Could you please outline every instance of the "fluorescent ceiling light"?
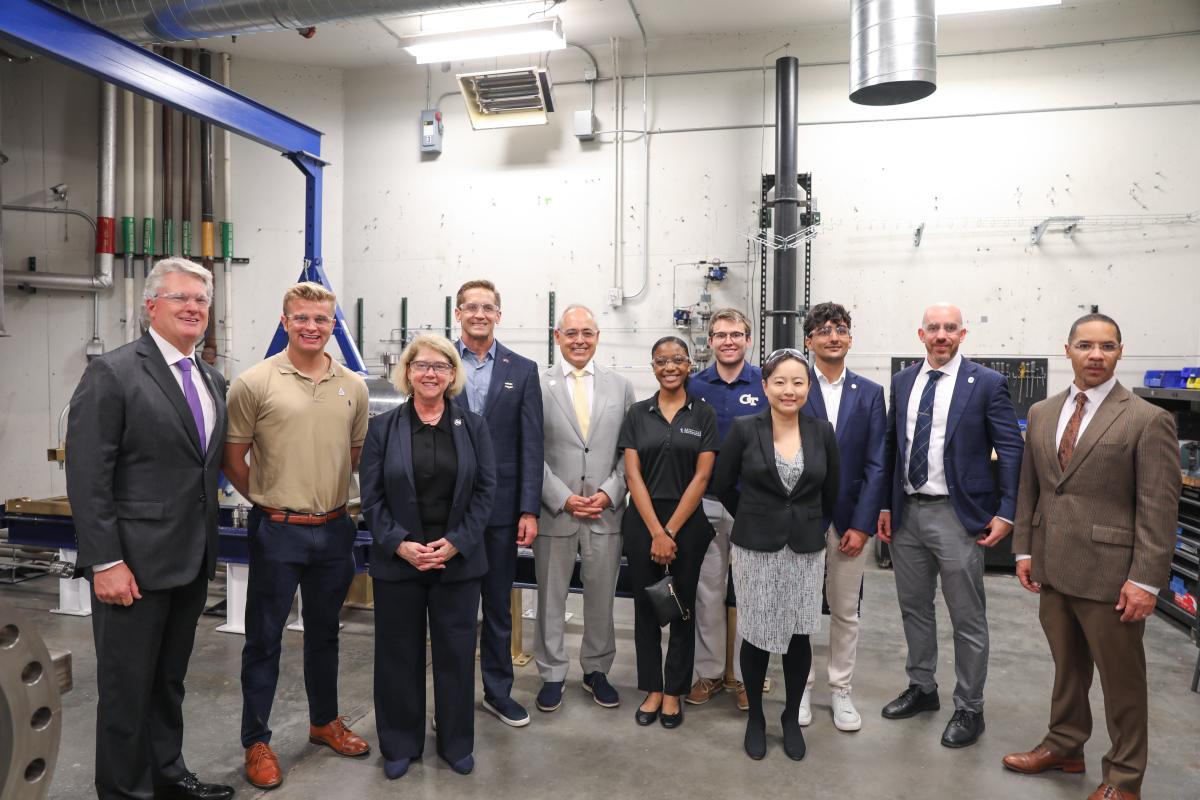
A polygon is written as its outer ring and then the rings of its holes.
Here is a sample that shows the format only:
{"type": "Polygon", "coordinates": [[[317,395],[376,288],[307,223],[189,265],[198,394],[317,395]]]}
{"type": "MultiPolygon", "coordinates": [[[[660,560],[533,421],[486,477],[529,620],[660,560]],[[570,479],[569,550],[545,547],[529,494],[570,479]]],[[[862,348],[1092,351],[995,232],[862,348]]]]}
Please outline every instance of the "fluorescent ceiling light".
{"type": "Polygon", "coordinates": [[[1048,6],[1057,6],[1062,4],[1062,0],[936,0],[936,12],[938,16],[957,14],[1019,9],[1048,6]]]}
{"type": "Polygon", "coordinates": [[[567,46],[560,18],[552,17],[514,25],[475,30],[439,33],[419,34],[405,38],[401,46],[416,58],[417,63],[433,63],[522,54],[562,49],[567,46]]]}

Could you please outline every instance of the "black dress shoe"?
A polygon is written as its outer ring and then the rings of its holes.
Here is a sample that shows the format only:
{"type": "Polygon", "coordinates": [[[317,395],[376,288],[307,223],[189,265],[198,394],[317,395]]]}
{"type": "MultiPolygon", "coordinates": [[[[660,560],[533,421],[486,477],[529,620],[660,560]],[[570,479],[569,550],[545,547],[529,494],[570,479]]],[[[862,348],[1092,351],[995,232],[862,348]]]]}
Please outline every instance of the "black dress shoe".
{"type": "Polygon", "coordinates": [[[635,720],[639,726],[648,726],[654,723],[658,718],[660,709],[656,709],[652,711],[645,711],[639,706],[635,713],[635,720]]]}
{"type": "Polygon", "coordinates": [[[660,713],[659,717],[659,721],[663,728],[672,729],[682,726],[683,720],[683,708],[681,703],[678,712],[674,714],[660,713]]]}
{"type": "Polygon", "coordinates": [[[762,760],[766,754],[766,748],[765,721],[756,724],[751,718],[747,723],[744,739],[744,749],[748,756],[755,760],[762,760]]]}
{"type": "Polygon", "coordinates": [[[925,711],[931,711],[940,709],[940,702],[936,688],[929,692],[922,692],[917,686],[910,686],[894,700],[883,708],[882,717],[889,719],[899,719],[908,718],[925,711]]]}
{"type": "Polygon", "coordinates": [[[974,744],[985,729],[984,717],[982,712],[972,712],[964,709],[960,709],[955,711],[942,736],[941,742],[944,746],[952,748],[961,748],[974,744]]]}
{"type": "Polygon", "coordinates": [[[806,745],[801,727],[798,720],[798,714],[794,711],[789,713],[786,709],[781,719],[783,731],[784,750],[788,757],[797,761],[803,760],[806,754],[806,745]]]}
{"type": "Polygon", "coordinates": [[[155,791],[156,800],[228,800],[234,796],[234,789],[229,786],[217,784],[204,783],[199,780],[195,774],[188,772],[175,783],[159,787],[155,791]]]}

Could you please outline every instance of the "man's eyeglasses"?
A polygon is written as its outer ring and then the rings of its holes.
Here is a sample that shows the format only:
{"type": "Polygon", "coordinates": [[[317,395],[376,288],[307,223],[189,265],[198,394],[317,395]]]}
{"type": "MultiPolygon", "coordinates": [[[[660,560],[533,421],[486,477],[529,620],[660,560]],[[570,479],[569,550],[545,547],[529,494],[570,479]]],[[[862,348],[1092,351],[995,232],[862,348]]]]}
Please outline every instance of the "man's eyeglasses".
{"type": "Polygon", "coordinates": [[[850,328],[844,325],[831,326],[828,325],[815,329],[809,334],[811,337],[826,338],[836,332],[838,336],[848,336],[850,333],[850,328]]]}
{"type": "Polygon", "coordinates": [[[453,365],[443,362],[414,361],[409,363],[409,369],[415,373],[422,374],[431,371],[438,375],[447,375],[453,371],[453,365]]]}
{"type": "Polygon", "coordinates": [[[459,310],[466,314],[477,314],[481,312],[489,316],[494,315],[500,311],[500,306],[489,303],[482,304],[478,303],[466,303],[459,306],[459,310]]]}
{"type": "Polygon", "coordinates": [[[211,305],[212,299],[207,295],[195,295],[184,293],[167,293],[165,294],[156,294],[157,298],[169,301],[176,304],[185,305],[190,301],[194,303],[201,308],[205,308],[211,305]]]}
{"type": "Polygon", "coordinates": [[[1119,343],[1110,341],[1102,342],[1093,342],[1080,340],[1071,344],[1072,349],[1080,353],[1088,353],[1098,347],[1103,353],[1115,353],[1122,347],[1119,343]]]}
{"type": "Polygon", "coordinates": [[[307,326],[310,322],[320,328],[332,327],[336,323],[336,319],[323,315],[310,316],[306,314],[296,314],[292,315],[286,315],[287,319],[294,324],[301,327],[307,326]]]}
{"type": "Polygon", "coordinates": [[[598,331],[591,329],[570,329],[566,330],[560,330],[559,332],[565,339],[581,339],[585,341],[592,341],[597,337],[598,331]]]}
{"type": "Polygon", "coordinates": [[[710,339],[714,342],[722,342],[729,341],[737,343],[744,341],[747,337],[747,333],[740,331],[735,331],[731,332],[715,332],[710,335],[710,339]]]}
{"type": "Polygon", "coordinates": [[[663,368],[669,365],[684,366],[690,363],[690,359],[686,356],[681,355],[670,357],[657,357],[652,359],[652,364],[657,368],[663,368]]]}

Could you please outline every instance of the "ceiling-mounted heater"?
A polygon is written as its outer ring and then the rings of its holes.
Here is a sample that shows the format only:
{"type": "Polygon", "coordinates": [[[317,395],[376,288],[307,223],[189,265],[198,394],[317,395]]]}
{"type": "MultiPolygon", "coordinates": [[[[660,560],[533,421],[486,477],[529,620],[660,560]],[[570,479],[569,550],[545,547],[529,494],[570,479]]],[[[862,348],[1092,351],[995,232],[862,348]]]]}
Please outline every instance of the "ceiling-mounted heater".
{"type": "Polygon", "coordinates": [[[540,68],[522,68],[456,75],[472,126],[476,130],[548,124],[548,113],[554,111],[551,79],[547,70],[540,68]]]}

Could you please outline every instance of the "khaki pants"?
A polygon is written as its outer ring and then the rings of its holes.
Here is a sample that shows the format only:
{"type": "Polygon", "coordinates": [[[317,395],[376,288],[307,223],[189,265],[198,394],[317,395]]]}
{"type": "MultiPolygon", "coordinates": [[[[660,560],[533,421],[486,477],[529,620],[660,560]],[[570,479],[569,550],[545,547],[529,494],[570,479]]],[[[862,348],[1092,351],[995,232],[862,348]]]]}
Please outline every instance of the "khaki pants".
{"type": "MultiPolygon", "coordinates": [[[[830,611],[830,638],[828,672],[828,683],[831,690],[850,690],[856,658],[859,624],[858,608],[861,584],[865,566],[867,547],[855,557],[849,557],[837,549],[841,538],[832,524],[826,532],[826,598],[830,611]]],[[[806,689],[811,691],[816,679],[815,659],[809,672],[806,689]]]]}

